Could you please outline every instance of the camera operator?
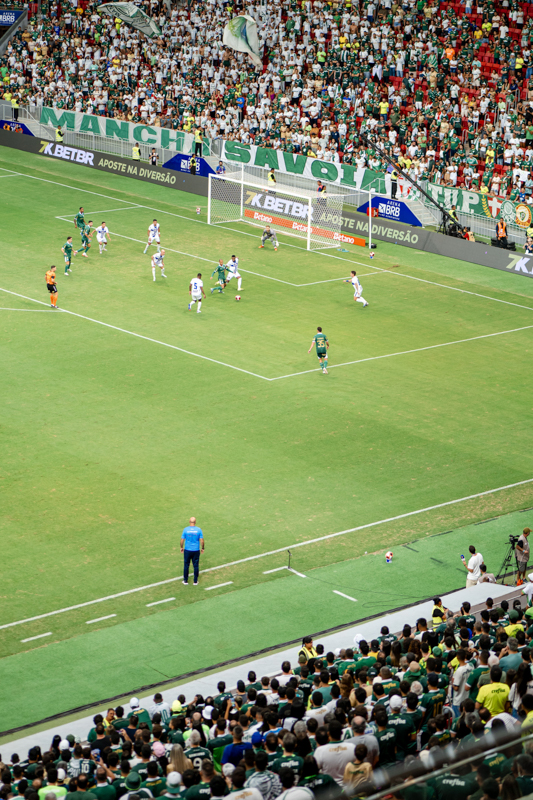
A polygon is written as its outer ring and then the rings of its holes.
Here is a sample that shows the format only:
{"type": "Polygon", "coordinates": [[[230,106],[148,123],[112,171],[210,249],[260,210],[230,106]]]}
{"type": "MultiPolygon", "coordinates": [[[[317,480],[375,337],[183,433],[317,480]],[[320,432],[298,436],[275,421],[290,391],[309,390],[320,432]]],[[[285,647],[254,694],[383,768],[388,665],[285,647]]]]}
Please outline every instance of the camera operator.
{"type": "Polygon", "coordinates": [[[525,527],[522,534],[519,538],[515,547],[515,554],[517,565],[517,583],[524,581],[529,558],[529,546],[528,539],[531,529],[525,527]]]}

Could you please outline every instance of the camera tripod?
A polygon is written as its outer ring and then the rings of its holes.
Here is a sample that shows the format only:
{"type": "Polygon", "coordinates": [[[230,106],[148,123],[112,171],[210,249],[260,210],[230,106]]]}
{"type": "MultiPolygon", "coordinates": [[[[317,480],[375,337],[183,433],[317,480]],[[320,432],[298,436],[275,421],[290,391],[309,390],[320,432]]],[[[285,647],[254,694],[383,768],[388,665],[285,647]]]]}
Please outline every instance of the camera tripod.
{"type": "Polygon", "coordinates": [[[513,582],[515,577],[516,570],[515,549],[515,544],[510,542],[502,564],[496,578],[496,582],[503,582],[507,576],[508,570],[512,567],[510,574],[513,582]]]}

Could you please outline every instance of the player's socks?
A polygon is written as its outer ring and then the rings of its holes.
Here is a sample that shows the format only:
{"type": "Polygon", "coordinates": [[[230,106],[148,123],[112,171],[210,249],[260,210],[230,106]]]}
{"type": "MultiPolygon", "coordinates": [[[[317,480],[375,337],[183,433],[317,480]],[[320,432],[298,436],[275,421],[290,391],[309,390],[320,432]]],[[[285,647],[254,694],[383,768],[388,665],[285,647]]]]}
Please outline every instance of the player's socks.
{"type": "Polygon", "coordinates": [[[143,252],[143,254],[146,254],[149,245],[147,244],[143,252]]]}
{"type": "Polygon", "coordinates": [[[152,268],[153,280],[154,282],[156,279],[156,275],[155,268],[152,268]]]}
{"type": "Polygon", "coordinates": [[[200,313],[202,303],[203,302],[199,300],[198,303],[197,313],[200,313]]]}
{"type": "Polygon", "coordinates": [[[365,299],[361,296],[361,297],[356,298],[356,302],[362,303],[364,305],[368,304],[367,303],[365,299]]]}
{"type": "Polygon", "coordinates": [[[237,285],[238,291],[241,291],[242,287],[241,285],[242,281],[242,279],[238,279],[238,287],[237,285]]]}
{"type": "Polygon", "coordinates": [[[157,246],[158,254],[160,251],[160,246],[158,243],[157,246]]]}
{"type": "Polygon", "coordinates": [[[167,277],[163,269],[161,272],[161,276],[166,278],[167,277]]]}
{"type": "Polygon", "coordinates": [[[324,369],[327,369],[327,365],[328,361],[327,358],[323,360],[322,364],[324,369]]]}

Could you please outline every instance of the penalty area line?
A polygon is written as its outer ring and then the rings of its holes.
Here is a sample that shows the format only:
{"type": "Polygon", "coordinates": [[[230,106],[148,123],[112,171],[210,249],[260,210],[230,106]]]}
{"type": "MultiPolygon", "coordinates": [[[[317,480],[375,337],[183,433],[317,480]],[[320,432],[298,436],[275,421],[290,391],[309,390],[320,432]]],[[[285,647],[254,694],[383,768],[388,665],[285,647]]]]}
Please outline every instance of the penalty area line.
{"type": "MultiPolygon", "coordinates": [[[[238,565],[281,553],[297,548],[328,540],[351,533],[357,532],[411,517],[496,493],[533,483],[533,477],[503,486],[462,497],[387,518],[300,542],[270,551],[250,556],[199,571],[203,574],[238,565]]],[[[75,610],[149,589],[183,580],[183,575],[121,592],[112,595],[99,598],[28,618],[0,625],[0,629],[4,629],[75,610]]]]}

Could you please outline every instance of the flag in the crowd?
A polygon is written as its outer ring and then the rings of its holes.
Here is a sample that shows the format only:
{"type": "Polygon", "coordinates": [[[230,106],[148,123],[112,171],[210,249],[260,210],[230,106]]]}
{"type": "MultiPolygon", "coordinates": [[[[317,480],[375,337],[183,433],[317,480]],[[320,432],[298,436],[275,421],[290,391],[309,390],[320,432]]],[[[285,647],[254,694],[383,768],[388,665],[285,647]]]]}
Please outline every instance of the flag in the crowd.
{"type": "Polygon", "coordinates": [[[130,26],[140,31],[150,38],[161,35],[161,30],[154,20],[132,2],[117,2],[115,3],[108,3],[98,6],[98,12],[106,14],[120,19],[130,26]]]}
{"type": "Polygon", "coordinates": [[[223,44],[236,51],[248,53],[253,63],[260,68],[262,67],[262,61],[260,55],[260,50],[257,32],[257,24],[253,18],[246,14],[234,18],[229,21],[225,27],[223,35],[223,44]]]}

